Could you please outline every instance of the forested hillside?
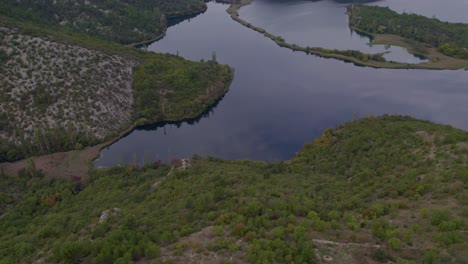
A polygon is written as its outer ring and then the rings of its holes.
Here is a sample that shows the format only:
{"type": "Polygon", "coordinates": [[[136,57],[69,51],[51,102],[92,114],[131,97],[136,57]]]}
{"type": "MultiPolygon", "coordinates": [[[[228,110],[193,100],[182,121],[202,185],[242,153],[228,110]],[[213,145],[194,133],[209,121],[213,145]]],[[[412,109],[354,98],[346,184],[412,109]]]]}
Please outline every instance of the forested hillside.
{"type": "Polygon", "coordinates": [[[8,16],[36,21],[46,21],[53,24],[59,24],[73,30],[94,36],[124,44],[152,39],[161,34],[165,31],[168,18],[186,15],[204,11],[207,5],[201,0],[134,0],[120,1],[116,0],[104,1],[89,1],[75,0],[71,1],[61,0],[52,1],[44,0],[24,0],[20,1],[12,0],[3,0],[0,4],[0,14],[8,16]]]}
{"type": "Polygon", "coordinates": [[[35,171],[33,164],[17,178],[0,178],[1,204],[0,228],[2,232],[0,243],[0,257],[4,263],[32,262],[37,261],[71,263],[126,263],[134,261],[152,263],[315,263],[356,263],[462,263],[467,260],[468,181],[468,133],[449,127],[403,117],[368,118],[325,131],[321,137],[308,144],[290,161],[270,163],[247,161],[226,161],[218,159],[193,157],[189,162],[174,161],[171,166],[155,163],[140,167],[130,165],[94,172],[89,181],[47,178],[35,171]]]}
{"type": "Polygon", "coordinates": [[[414,14],[405,13],[399,14],[388,8],[372,6],[356,5],[350,5],[348,8],[350,26],[358,30],[374,34],[392,34],[400,36],[436,47],[442,53],[449,56],[461,59],[468,59],[468,24],[443,22],[435,18],[429,18],[414,14]]]}

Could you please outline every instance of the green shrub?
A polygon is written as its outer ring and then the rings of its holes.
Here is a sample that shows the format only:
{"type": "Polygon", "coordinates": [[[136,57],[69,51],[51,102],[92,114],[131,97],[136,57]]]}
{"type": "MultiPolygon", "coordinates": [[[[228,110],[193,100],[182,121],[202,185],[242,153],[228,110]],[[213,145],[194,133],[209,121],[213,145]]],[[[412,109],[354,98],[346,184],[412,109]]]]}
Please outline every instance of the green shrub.
{"type": "Polygon", "coordinates": [[[223,236],[224,234],[224,230],[223,226],[214,226],[213,229],[213,233],[217,236],[223,236]]]}
{"type": "Polygon", "coordinates": [[[55,259],[65,263],[75,263],[79,262],[80,259],[86,256],[91,253],[90,250],[89,245],[90,244],[83,241],[77,241],[73,242],[67,241],[60,245],[58,245],[58,250],[55,250],[54,257],[55,259]]]}
{"type": "Polygon", "coordinates": [[[432,212],[431,221],[429,222],[433,225],[437,226],[443,222],[444,221],[450,220],[451,216],[451,214],[449,211],[445,210],[436,210],[432,212]]]}
{"type": "Polygon", "coordinates": [[[424,254],[423,263],[426,264],[431,264],[435,263],[438,258],[438,253],[433,251],[429,251],[424,254]]]}
{"type": "Polygon", "coordinates": [[[75,148],[75,150],[82,150],[83,149],[83,145],[80,143],[76,143],[75,148]]]}
{"type": "Polygon", "coordinates": [[[424,208],[420,211],[420,214],[422,218],[427,218],[429,214],[429,213],[428,209],[424,208]]]}
{"type": "Polygon", "coordinates": [[[381,248],[374,250],[370,253],[371,258],[382,263],[391,262],[389,261],[394,261],[394,258],[383,249],[379,249],[381,248]]]}
{"type": "Polygon", "coordinates": [[[388,240],[388,244],[392,249],[397,250],[401,249],[402,245],[402,243],[400,239],[393,237],[388,240]]]}
{"type": "Polygon", "coordinates": [[[459,243],[463,242],[463,240],[461,234],[455,231],[450,231],[452,232],[441,232],[437,234],[435,238],[437,242],[438,242],[442,245],[446,246],[450,246],[450,245],[459,243]]]}
{"type": "Polygon", "coordinates": [[[439,229],[439,231],[444,232],[454,231],[459,230],[463,228],[463,224],[461,220],[457,219],[453,219],[455,220],[445,221],[443,221],[438,225],[439,229]]]}
{"type": "Polygon", "coordinates": [[[387,236],[387,233],[390,227],[388,221],[384,219],[378,219],[374,221],[373,222],[371,226],[371,232],[373,236],[374,237],[382,241],[386,240],[387,236]]]}

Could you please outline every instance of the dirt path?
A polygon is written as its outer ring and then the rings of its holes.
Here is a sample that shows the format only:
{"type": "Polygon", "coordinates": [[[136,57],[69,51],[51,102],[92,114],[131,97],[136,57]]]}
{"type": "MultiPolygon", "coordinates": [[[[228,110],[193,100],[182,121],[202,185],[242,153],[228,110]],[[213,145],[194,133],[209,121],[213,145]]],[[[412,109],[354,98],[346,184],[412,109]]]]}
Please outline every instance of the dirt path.
{"type": "Polygon", "coordinates": [[[327,240],[313,239],[313,243],[320,244],[325,244],[337,246],[349,246],[353,247],[370,248],[379,248],[383,247],[381,245],[365,243],[343,243],[327,240]]]}
{"type": "MultiPolygon", "coordinates": [[[[31,158],[36,168],[37,169],[42,171],[46,176],[55,177],[66,177],[77,176],[85,178],[89,176],[89,165],[94,159],[98,157],[101,149],[107,145],[107,142],[93,147],[88,147],[82,150],[76,151],[62,152],[46,155],[34,157],[31,158]]],[[[28,158],[22,161],[2,163],[0,165],[0,169],[6,176],[17,176],[19,171],[29,166],[30,162],[28,158]]]]}
{"type": "Polygon", "coordinates": [[[65,177],[78,176],[82,178],[88,178],[90,166],[92,161],[98,158],[102,149],[113,144],[121,138],[130,133],[137,127],[135,126],[131,126],[120,134],[120,135],[106,142],[93,146],[87,147],[82,150],[77,150],[65,152],[60,152],[26,159],[15,162],[10,162],[0,163],[0,173],[9,176],[17,176],[20,170],[27,168],[30,164],[30,160],[32,160],[37,170],[39,170],[43,172],[45,176],[52,177],[65,177]]]}
{"type": "Polygon", "coordinates": [[[4,214],[0,216],[0,220],[1,219],[9,214],[9,212],[8,212],[4,213],[4,214]]]}

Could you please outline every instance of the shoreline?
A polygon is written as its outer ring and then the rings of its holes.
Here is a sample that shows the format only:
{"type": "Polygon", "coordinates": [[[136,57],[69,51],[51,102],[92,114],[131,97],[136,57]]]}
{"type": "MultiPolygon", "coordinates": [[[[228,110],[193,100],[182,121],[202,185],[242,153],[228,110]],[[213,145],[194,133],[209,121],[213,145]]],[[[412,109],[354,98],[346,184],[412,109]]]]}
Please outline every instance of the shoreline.
{"type": "Polygon", "coordinates": [[[127,46],[136,48],[140,46],[147,45],[160,40],[165,37],[167,28],[162,32],[162,33],[151,39],[142,41],[140,42],[136,42],[125,45],[127,46]]]}
{"type": "MultiPolygon", "coordinates": [[[[266,37],[275,42],[278,46],[287,48],[293,51],[298,51],[318,56],[324,58],[328,58],[340,60],[346,63],[352,63],[357,66],[369,67],[379,69],[379,68],[392,69],[416,69],[439,70],[462,70],[468,68],[468,61],[451,58],[439,53],[438,51],[433,48],[429,50],[430,54],[428,58],[431,62],[425,62],[417,64],[404,63],[389,61],[366,60],[362,60],[352,56],[341,54],[347,52],[343,50],[329,49],[318,47],[305,47],[289,43],[281,37],[271,34],[266,30],[250,23],[240,17],[238,11],[242,7],[251,4],[253,0],[241,0],[237,3],[232,3],[226,11],[231,17],[235,21],[246,27],[258,32],[262,34],[266,37]]],[[[414,54],[409,44],[405,43],[403,38],[395,35],[391,35],[395,40],[391,43],[388,42],[389,37],[383,38],[379,35],[374,35],[370,34],[372,36],[371,44],[380,45],[388,44],[402,47],[407,49],[409,53],[414,54]]],[[[359,52],[361,54],[367,57],[374,55],[381,56],[384,54],[366,54],[359,52]]],[[[352,30],[361,31],[359,30],[353,29],[352,30]]]]}
{"type": "Polygon", "coordinates": [[[100,146],[98,155],[90,161],[93,162],[98,159],[101,151],[105,148],[110,146],[115,143],[119,140],[130,134],[135,130],[142,127],[149,126],[156,126],[160,124],[175,124],[179,123],[195,121],[199,120],[205,116],[209,112],[220,102],[229,91],[229,88],[233,80],[234,76],[234,71],[232,68],[232,74],[230,80],[225,85],[219,97],[211,104],[208,107],[192,117],[188,116],[172,119],[166,119],[154,121],[146,120],[142,122],[141,119],[135,121],[133,125],[121,133],[117,137],[113,138],[108,141],[95,146],[91,146],[90,148],[100,146]]]}
{"type": "MultiPolygon", "coordinates": [[[[134,47],[136,48],[143,45],[147,45],[160,40],[166,36],[167,29],[171,26],[166,25],[161,33],[150,39],[137,42],[129,43],[130,44],[125,44],[125,46],[134,47]]],[[[183,18],[188,17],[193,17],[203,13],[207,11],[208,7],[206,5],[203,9],[189,13],[185,14],[168,16],[167,20],[183,18]]]]}
{"type": "Polygon", "coordinates": [[[197,114],[190,116],[184,116],[177,118],[172,118],[161,120],[153,121],[141,119],[134,120],[133,124],[118,134],[118,135],[96,145],[86,147],[81,150],[74,150],[63,152],[57,152],[39,156],[35,156],[13,162],[6,162],[0,163],[0,176],[17,177],[20,171],[28,168],[33,164],[34,168],[38,170],[43,171],[46,177],[64,177],[68,178],[77,176],[84,180],[88,179],[93,169],[99,169],[92,164],[95,160],[99,158],[101,151],[105,148],[110,146],[131,133],[135,130],[141,127],[164,124],[198,121],[214,109],[229,91],[231,83],[234,79],[235,70],[231,67],[231,74],[230,78],[224,85],[215,101],[206,108],[200,110],[197,114]]]}

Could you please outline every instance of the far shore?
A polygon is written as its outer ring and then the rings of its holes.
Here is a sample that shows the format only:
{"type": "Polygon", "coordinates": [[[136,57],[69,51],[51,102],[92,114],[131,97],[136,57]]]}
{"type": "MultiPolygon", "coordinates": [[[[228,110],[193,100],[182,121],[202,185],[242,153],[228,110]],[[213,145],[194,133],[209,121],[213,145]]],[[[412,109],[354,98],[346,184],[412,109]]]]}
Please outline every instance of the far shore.
{"type": "MultiPolygon", "coordinates": [[[[325,58],[332,58],[352,63],[358,66],[362,66],[376,68],[399,69],[417,69],[440,70],[451,70],[468,69],[468,61],[454,58],[444,55],[432,47],[427,48],[427,54],[422,54],[430,61],[417,64],[402,63],[390,61],[362,60],[355,57],[342,54],[345,51],[328,49],[317,47],[305,47],[289,43],[281,37],[270,34],[267,30],[253,25],[240,17],[238,11],[242,7],[251,4],[253,0],[241,0],[238,2],[232,3],[226,11],[229,13],[232,19],[246,27],[258,32],[275,42],[278,46],[287,48],[294,51],[299,51],[325,58]]],[[[390,45],[399,46],[407,49],[409,53],[419,55],[406,39],[395,35],[375,35],[367,33],[372,39],[371,44],[378,45],[390,45]]]]}
{"type": "MultiPolygon", "coordinates": [[[[152,44],[152,43],[160,40],[165,37],[167,29],[167,27],[165,27],[163,31],[161,33],[154,37],[150,39],[132,43],[126,44],[126,46],[135,47],[152,44]]],[[[206,5],[203,9],[195,11],[194,12],[180,15],[176,15],[168,17],[169,19],[173,19],[183,17],[190,17],[195,16],[204,12],[207,10],[207,6],[206,5]]]]}
{"type": "Polygon", "coordinates": [[[138,42],[127,44],[127,46],[134,47],[140,47],[138,46],[148,45],[159,40],[160,40],[165,37],[166,33],[164,29],[164,32],[155,37],[151,39],[138,42]]]}

